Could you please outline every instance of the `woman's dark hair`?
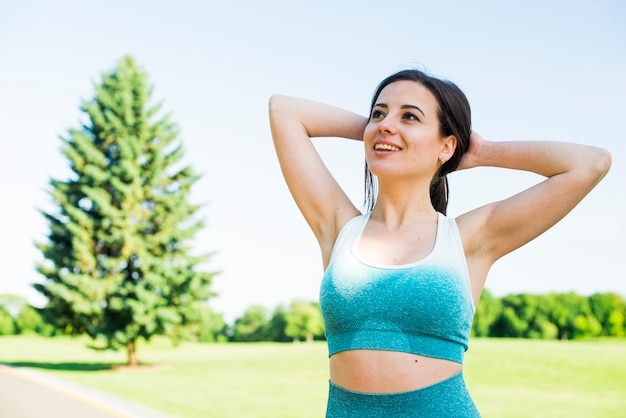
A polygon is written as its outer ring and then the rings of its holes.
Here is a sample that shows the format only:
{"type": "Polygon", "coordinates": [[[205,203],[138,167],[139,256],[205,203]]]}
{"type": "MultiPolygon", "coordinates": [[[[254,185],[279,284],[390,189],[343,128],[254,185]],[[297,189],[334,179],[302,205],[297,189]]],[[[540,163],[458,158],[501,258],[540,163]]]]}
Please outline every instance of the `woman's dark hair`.
{"type": "MultiPolygon", "coordinates": [[[[465,95],[454,83],[430,76],[421,71],[413,69],[408,69],[393,74],[382,81],[375,90],[370,107],[370,114],[375,104],[379,95],[386,86],[396,81],[413,81],[422,85],[433,94],[438,104],[437,114],[440,125],[440,134],[442,138],[453,135],[457,138],[457,145],[453,156],[441,166],[440,170],[436,173],[431,182],[430,189],[430,196],[433,207],[439,212],[446,214],[449,194],[448,183],[446,175],[456,170],[463,155],[469,147],[471,130],[471,112],[469,103],[465,95]]],[[[365,168],[365,207],[369,212],[373,209],[377,193],[374,179],[366,161],[365,168]]]]}

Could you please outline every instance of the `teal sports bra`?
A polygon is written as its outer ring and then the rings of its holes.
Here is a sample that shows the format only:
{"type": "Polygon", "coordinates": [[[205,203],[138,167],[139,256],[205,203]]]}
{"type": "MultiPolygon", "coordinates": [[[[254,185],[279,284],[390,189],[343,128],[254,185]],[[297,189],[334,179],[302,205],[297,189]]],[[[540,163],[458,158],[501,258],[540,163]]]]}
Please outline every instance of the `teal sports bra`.
{"type": "Polygon", "coordinates": [[[398,265],[383,265],[373,264],[361,259],[357,252],[357,246],[371,213],[352,218],[342,229],[334,246],[329,264],[323,276],[320,291],[320,304],[324,320],[329,356],[341,351],[363,349],[399,351],[463,363],[463,355],[467,350],[472,321],[475,310],[472,300],[467,264],[462,244],[455,220],[439,213],[436,239],[433,249],[426,257],[410,264],[398,265]]]}

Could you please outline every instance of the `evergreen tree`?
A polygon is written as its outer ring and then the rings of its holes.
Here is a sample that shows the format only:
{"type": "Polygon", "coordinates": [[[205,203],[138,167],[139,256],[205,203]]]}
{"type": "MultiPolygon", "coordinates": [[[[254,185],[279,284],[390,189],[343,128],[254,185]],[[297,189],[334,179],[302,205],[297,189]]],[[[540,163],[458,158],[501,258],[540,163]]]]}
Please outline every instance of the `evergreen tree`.
{"type": "Polygon", "coordinates": [[[192,256],[189,242],[204,223],[195,217],[200,206],[189,203],[190,188],[199,178],[190,167],[182,164],[183,148],[178,138],[179,130],[168,116],[156,116],[162,106],[149,104],[153,90],[145,72],[137,66],[131,57],[123,57],[112,71],[103,74],[92,100],[82,102],[81,109],[87,117],[79,129],[70,129],[63,141],[62,152],[68,160],[72,174],[68,180],[50,179],[51,195],[58,213],[42,213],[49,225],[47,241],[36,244],[46,259],[36,267],[46,280],[33,286],[49,300],[43,311],[50,321],[69,334],[89,334],[94,341],[92,347],[102,349],[127,348],[129,365],[137,365],[136,344],[140,338],[148,340],[155,335],[167,335],[175,341],[188,338],[202,318],[200,307],[213,295],[210,286],[214,273],[197,270],[199,265],[208,261],[210,255],[192,256]]]}

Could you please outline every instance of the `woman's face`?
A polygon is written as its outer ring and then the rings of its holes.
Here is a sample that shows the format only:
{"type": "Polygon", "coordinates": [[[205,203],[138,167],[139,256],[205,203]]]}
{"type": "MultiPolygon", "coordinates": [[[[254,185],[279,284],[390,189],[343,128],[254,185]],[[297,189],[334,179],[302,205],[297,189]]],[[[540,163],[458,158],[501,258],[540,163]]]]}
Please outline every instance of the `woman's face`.
{"type": "Polygon", "coordinates": [[[438,104],[433,94],[421,84],[404,80],[391,83],[382,89],[372,110],[369,122],[364,132],[365,157],[371,172],[381,180],[385,177],[410,176],[424,177],[430,181],[441,165],[440,158],[448,160],[454,152],[455,142],[454,137],[440,138],[440,123],[437,116],[438,104]]]}

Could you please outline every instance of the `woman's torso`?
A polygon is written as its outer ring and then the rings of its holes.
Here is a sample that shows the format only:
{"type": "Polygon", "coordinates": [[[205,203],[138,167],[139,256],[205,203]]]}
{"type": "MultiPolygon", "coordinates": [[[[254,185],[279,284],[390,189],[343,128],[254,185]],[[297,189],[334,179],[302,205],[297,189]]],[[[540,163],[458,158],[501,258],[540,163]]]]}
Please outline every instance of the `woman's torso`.
{"type": "Polygon", "coordinates": [[[397,249],[406,248],[403,239],[415,249],[415,259],[405,253],[399,258],[383,254],[376,247],[376,225],[368,226],[369,214],[350,220],[339,236],[323,281],[320,295],[327,328],[334,335],[329,335],[330,367],[330,378],[333,383],[350,390],[373,393],[387,393],[409,391],[428,386],[458,374],[462,369],[462,353],[466,347],[465,334],[469,334],[473,309],[462,245],[454,221],[439,214],[435,226],[421,228],[422,234],[417,239],[403,238],[394,243],[397,249]],[[458,324],[450,325],[455,322],[455,318],[461,318],[458,324]]]}

